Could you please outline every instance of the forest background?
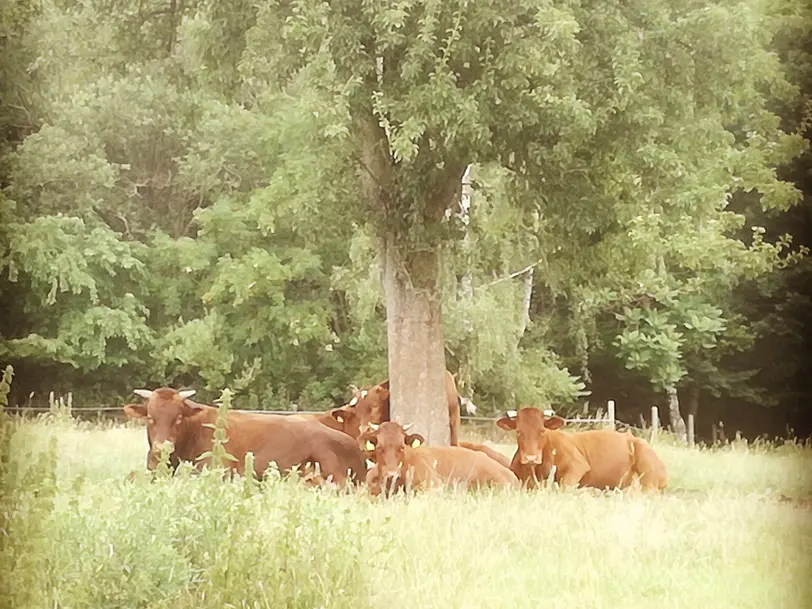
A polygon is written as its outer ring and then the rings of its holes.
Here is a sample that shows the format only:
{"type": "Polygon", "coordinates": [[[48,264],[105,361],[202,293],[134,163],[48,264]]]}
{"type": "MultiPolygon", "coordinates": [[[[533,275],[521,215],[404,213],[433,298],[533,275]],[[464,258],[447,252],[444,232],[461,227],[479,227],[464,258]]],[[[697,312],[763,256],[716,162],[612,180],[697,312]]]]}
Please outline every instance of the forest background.
{"type": "Polygon", "coordinates": [[[804,1],[548,2],[268,2],[185,0],[6,1],[0,9],[0,361],[15,366],[11,403],[45,404],[49,390],[72,394],[81,405],[123,405],[135,387],[193,386],[205,402],[229,386],[239,408],[320,410],[348,401],[350,384],[369,385],[388,377],[386,301],[395,306],[392,267],[402,263],[442,306],[440,342],[448,368],[484,415],[525,404],[552,405],[565,414],[617,400],[617,418],[633,424],[656,403],[675,429],[692,412],[701,438],[718,420],[746,435],[809,435],[812,386],[806,356],[812,322],[812,217],[810,10],[804,1]],[[376,158],[371,141],[386,144],[385,158],[376,158]]]}

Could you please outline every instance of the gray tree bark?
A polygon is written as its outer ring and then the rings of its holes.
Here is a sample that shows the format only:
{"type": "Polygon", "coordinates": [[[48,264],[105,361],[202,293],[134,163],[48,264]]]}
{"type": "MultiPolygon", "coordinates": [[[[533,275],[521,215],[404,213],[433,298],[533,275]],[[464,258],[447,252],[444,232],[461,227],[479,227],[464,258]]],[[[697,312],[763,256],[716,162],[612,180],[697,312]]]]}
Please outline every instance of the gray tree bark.
{"type": "Polygon", "coordinates": [[[384,247],[384,289],[386,297],[390,402],[390,418],[396,422],[414,424],[409,432],[423,434],[428,445],[449,445],[449,420],[444,378],[445,358],[439,283],[440,263],[439,251],[433,250],[404,253],[394,239],[387,237],[384,247]]]}
{"type": "Polygon", "coordinates": [[[523,337],[530,319],[529,311],[531,302],[534,276],[534,268],[530,268],[526,273],[524,279],[524,292],[520,322],[520,323],[517,333],[517,340],[516,342],[517,348],[523,337]]]}
{"type": "Polygon", "coordinates": [[[460,298],[462,302],[463,326],[463,350],[461,356],[458,360],[459,366],[457,373],[458,386],[470,396],[471,390],[472,373],[470,362],[470,351],[474,333],[473,322],[471,316],[474,299],[472,246],[470,232],[471,210],[471,168],[469,164],[464,173],[462,179],[459,217],[464,227],[464,235],[462,241],[462,248],[465,268],[460,287],[460,298]]]}
{"type": "Polygon", "coordinates": [[[673,432],[680,441],[687,444],[687,431],[686,426],[679,409],[679,401],[676,386],[670,386],[667,391],[670,425],[673,432]]]}

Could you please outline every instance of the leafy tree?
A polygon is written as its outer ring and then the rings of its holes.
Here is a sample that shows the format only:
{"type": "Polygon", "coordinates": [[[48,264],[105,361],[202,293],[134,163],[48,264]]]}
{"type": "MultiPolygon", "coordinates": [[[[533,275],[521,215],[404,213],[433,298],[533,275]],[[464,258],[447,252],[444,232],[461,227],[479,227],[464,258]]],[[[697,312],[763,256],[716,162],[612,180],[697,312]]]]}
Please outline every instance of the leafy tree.
{"type": "MultiPolygon", "coordinates": [[[[767,108],[765,91],[790,95],[777,60],[767,49],[773,24],[763,22],[757,4],[721,2],[709,7],[692,3],[586,4],[556,5],[522,2],[508,6],[459,3],[407,2],[385,7],[353,2],[325,4],[302,2],[291,5],[266,5],[257,14],[256,25],[249,29],[241,67],[249,81],[273,87],[304,87],[331,98],[335,123],[328,132],[345,141],[357,173],[362,215],[375,226],[383,268],[388,324],[389,370],[395,416],[416,421],[432,443],[445,441],[441,373],[444,363],[441,299],[441,246],[459,237],[460,227],[445,214],[457,201],[461,176],[470,163],[497,164],[508,170],[508,196],[517,209],[538,213],[539,225],[534,231],[545,248],[591,240],[616,241],[634,224],[660,214],[662,221],[724,211],[727,192],[757,188],[773,206],[786,207],[798,197],[792,187],[776,179],[771,167],[800,151],[799,138],[783,133],[767,108]]],[[[648,258],[640,263],[649,267],[656,282],[658,261],[648,258]]],[[[671,371],[662,379],[673,384],[677,372],[671,371]]]]}
{"type": "Polygon", "coordinates": [[[388,358],[395,417],[414,421],[432,444],[446,441],[441,369],[450,367],[494,409],[517,403],[570,402],[585,392],[591,359],[610,354],[672,398],[681,385],[731,393],[753,366],[739,356],[764,334],[763,316],[745,293],[761,286],[770,299],[784,279],[801,267],[779,225],[763,221],[759,207],[781,215],[798,200],[798,192],[774,170],[804,150],[802,122],[779,121],[779,112],[797,112],[797,47],[775,49],[777,40],[791,40],[802,13],[791,1],[770,8],[751,1],[594,3],[482,3],[410,1],[390,5],[350,2],[245,3],[86,2],[79,8],[48,0],[34,14],[24,46],[41,92],[33,106],[44,123],[4,158],[13,206],[0,204],[7,247],[3,258],[4,294],[15,294],[0,348],[26,379],[47,368],[64,382],[127,390],[120,383],[204,383],[211,396],[228,383],[243,406],[319,406],[342,398],[348,384],[380,381],[388,358]],[[462,176],[472,183],[463,208],[460,204],[462,176]]]}

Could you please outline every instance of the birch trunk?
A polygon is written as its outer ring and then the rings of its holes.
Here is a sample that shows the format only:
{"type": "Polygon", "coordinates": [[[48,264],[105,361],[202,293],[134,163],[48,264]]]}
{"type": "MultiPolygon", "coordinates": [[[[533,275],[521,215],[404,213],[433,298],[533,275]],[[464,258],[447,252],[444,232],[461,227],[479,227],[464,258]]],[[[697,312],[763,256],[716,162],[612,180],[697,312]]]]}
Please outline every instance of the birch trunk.
{"type": "Polygon", "coordinates": [[[687,431],[685,423],[681,415],[679,407],[679,402],[676,387],[672,386],[667,389],[668,404],[670,423],[672,431],[682,443],[687,443],[687,431]]]}
{"type": "Polygon", "coordinates": [[[524,294],[521,313],[520,324],[517,333],[517,337],[516,346],[518,347],[525,332],[531,315],[529,314],[532,294],[534,275],[534,268],[530,268],[525,274],[524,283],[524,294]]]}
{"type": "Polygon", "coordinates": [[[474,330],[472,318],[472,312],[474,303],[472,246],[470,232],[471,210],[471,166],[468,165],[463,175],[462,181],[459,218],[464,227],[464,235],[462,241],[462,249],[465,268],[460,287],[460,297],[462,305],[463,325],[462,353],[458,360],[459,366],[457,376],[459,386],[463,388],[466,393],[470,394],[472,376],[470,362],[471,352],[474,330]]]}

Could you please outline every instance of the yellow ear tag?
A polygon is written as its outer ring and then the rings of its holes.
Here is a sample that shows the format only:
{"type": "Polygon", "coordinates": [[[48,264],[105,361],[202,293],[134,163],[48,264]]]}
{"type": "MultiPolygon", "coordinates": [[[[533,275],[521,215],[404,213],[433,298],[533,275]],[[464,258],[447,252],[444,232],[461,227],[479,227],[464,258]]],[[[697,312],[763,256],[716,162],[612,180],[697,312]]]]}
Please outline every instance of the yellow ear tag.
{"type": "Polygon", "coordinates": [[[337,415],[335,418],[339,423],[343,423],[344,421],[343,417],[341,415],[337,415]]]}
{"type": "Polygon", "coordinates": [[[421,441],[418,439],[416,438],[412,441],[411,446],[414,448],[416,448],[420,446],[421,445],[421,441]]]}
{"type": "Polygon", "coordinates": [[[365,445],[365,447],[366,449],[371,451],[374,450],[375,446],[374,445],[371,441],[368,440],[365,445]]]}

